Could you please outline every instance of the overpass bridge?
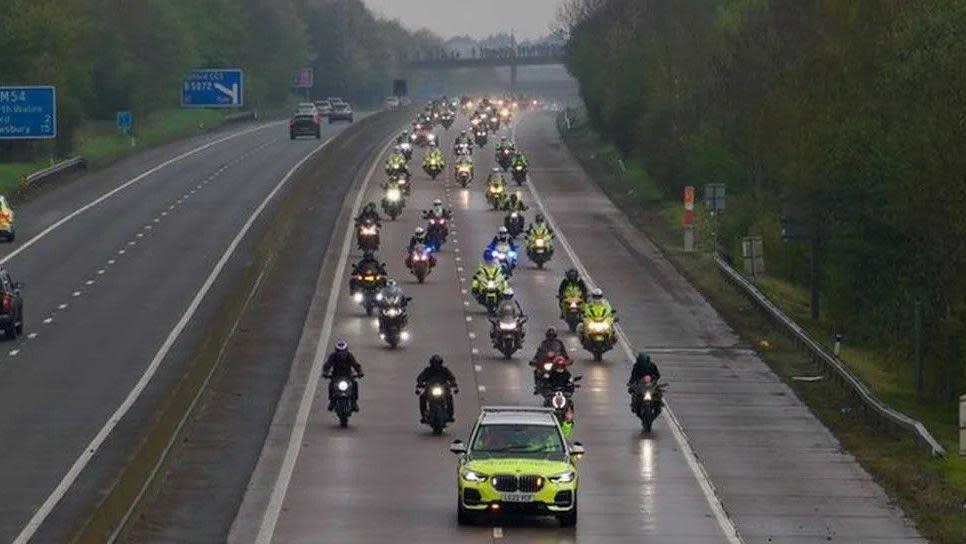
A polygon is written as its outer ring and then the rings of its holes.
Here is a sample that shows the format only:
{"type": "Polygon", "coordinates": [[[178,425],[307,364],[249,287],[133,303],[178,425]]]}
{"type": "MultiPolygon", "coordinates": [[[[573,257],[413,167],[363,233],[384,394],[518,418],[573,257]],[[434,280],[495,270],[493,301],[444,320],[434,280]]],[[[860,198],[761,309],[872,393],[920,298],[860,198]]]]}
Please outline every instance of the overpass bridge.
{"type": "Polygon", "coordinates": [[[507,54],[466,57],[451,55],[443,55],[416,59],[407,61],[404,65],[407,71],[416,70],[442,71],[469,68],[496,67],[510,67],[510,76],[511,90],[516,88],[518,67],[525,66],[563,65],[565,59],[563,50],[556,50],[546,53],[529,55],[525,54],[507,54]]]}

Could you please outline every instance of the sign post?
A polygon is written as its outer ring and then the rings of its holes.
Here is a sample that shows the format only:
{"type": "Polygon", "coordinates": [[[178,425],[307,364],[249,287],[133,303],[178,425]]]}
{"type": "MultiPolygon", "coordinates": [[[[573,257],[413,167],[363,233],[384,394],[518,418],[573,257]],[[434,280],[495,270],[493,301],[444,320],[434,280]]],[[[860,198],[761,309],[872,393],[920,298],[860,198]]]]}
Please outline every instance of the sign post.
{"type": "Polygon", "coordinates": [[[0,139],[12,140],[31,139],[52,139],[57,137],[56,89],[52,86],[21,86],[19,87],[0,87],[0,139]]]}
{"type": "Polygon", "coordinates": [[[183,81],[181,100],[182,107],[191,108],[239,108],[244,106],[244,77],[241,69],[200,69],[188,73],[183,81]]]}
{"type": "Polygon", "coordinates": [[[133,124],[133,114],[131,111],[124,110],[116,112],[116,124],[119,131],[130,136],[130,143],[132,148],[136,146],[136,141],[132,132],[133,124]]]}
{"type": "Polygon", "coordinates": [[[306,102],[311,100],[310,94],[311,90],[314,86],[314,69],[310,67],[308,68],[303,68],[297,71],[294,78],[293,87],[297,89],[304,89],[306,102]]]}
{"type": "Polygon", "coordinates": [[[959,419],[959,431],[960,453],[960,457],[966,457],[966,395],[962,395],[960,398],[959,419]]]}
{"type": "Polygon", "coordinates": [[[694,237],[694,204],[695,188],[692,186],[685,186],[683,199],[684,203],[684,213],[683,217],[684,233],[684,252],[693,252],[695,240],[694,237]]]}

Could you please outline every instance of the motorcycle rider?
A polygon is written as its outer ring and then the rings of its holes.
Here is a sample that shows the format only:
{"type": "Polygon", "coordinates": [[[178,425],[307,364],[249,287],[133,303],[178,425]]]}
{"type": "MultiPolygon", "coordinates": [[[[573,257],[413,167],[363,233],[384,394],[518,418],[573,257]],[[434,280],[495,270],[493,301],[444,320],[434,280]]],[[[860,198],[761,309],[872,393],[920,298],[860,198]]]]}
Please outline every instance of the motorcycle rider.
{"type": "MultiPolygon", "coordinates": [[[[630,406],[632,413],[637,414],[639,398],[635,393],[635,386],[640,383],[645,376],[650,375],[653,382],[657,382],[661,376],[658,367],[646,353],[640,352],[637,356],[629,379],[627,383],[628,392],[632,397],[630,406]]],[[[656,413],[655,417],[660,414],[661,407],[660,403],[656,403],[656,413]]]]}
{"type": "Polygon", "coordinates": [[[587,301],[588,293],[588,288],[584,280],[580,277],[579,273],[576,269],[572,268],[565,272],[565,277],[561,282],[558,288],[558,301],[562,300],[567,288],[573,286],[580,290],[583,300],[587,301]]]}
{"type": "Polygon", "coordinates": [[[525,315],[518,301],[514,297],[515,294],[512,288],[508,288],[502,291],[500,301],[495,312],[496,318],[508,318],[518,320],[525,319],[525,315]]]}
{"type": "Polygon", "coordinates": [[[425,246],[427,239],[427,234],[425,229],[421,226],[417,226],[412,237],[409,242],[408,248],[408,252],[412,253],[416,246],[421,244],[425,246]]]}
{"type": "Polygon", "coordinates": [[[490,251],[491,250],[501,243],[505,243],[510,245],[512,247],[513,246],[512,239],[507,228],[505,226],[501,226],[498,231],[498,234],[494,236],[489,246],[490,251]]]}
{"type": "MultiPolygon", "coordinates": [[[[444,366],[443,358],[439,354],[434,354],[429,361],[429,365],[420,372],[416,379],[417,394],[421,394],[419,400],[420,405],[421,423],[427,423],[426,419],[429,409],[429,392],[427,386],[435,384],[446,386],[450,388],[453,394],[458,394],[459,391],[456,379],[452,372],[444,366]]],[[[447,399],[448,422],[454,422],[454,413],[453,398],[451,394],[447,399]]]]}
{"type": "Polygon", "coordinates": [[[410,132],[407,130],[403,130],[401,134],[397,137],[395,142],[397,146],[402,144],[410,141],[410,132]]]}
{"type": "Polygon", "coordinates": [[[604,315],[610,318],[615,313],[610,303],[603,297],[603,293],[598,287],[591,292],[591,298],[584,306],[584,316],[591,316],[595,314],[604,315]]]}
{"type": "Polygon", "coordinates": [[[548,242],[552,241],[554,237],[554,233],[547,223],[543,213],[537,213],[533,221],[529,226],[526,232],[526,236],[528,240],[536,238],[545,238],[548,242]]]}
{"type": "Polygon", "coordinates": [[[559,355],[567,359],[569,359],[565,344],[558,337],[558,333],[556,327],[550,327],[546,330],[545,337],[538,347],[533,360],[535,362],[540,362],[551,353],[559,355]]]}
{"type": "Polygon", "coordinates": [[[348,349],[348,345],[343,339],[336,343],[334,352],[330,354],[322,368],[323,378],[330,379],[329,388],[329,399],[328,410],[333,411],[333,401],[336,384],[339,379],[349,380],[352,384],[351,400],[353,412],[358,412],[358,386],[357,379],[364,376],[361,366],[348,349]]]}
{"type": "Polygon", "coordinates": [[[526,170],[528,167],[528,163],[525,154],[521,151],[516,151],[511,161],[511,168],[515,168],[518,166],[522,166],[526,170]]]}
{"type": "Polygon", "coordinates": [[[370,220],[376,223],[376,225],[381,227],[381,218],[377,210],[376,203],[369,201],[362,209],[356,219],[357,224],[370,220]]]}
{"type": "Polygon", "coordinates": [[[405,295],[395,279],[390,279],[379,293],[378,299],[380,308],[384,309],[394,304],[398,304],[401,309],[405,309],[412,298],[405,295]]]}
{"type": "Polygon", "coordinates": [[[452,211],[448,209],[444,208],[442,200],[438,198],[434,199],[432,208],[423,212],[423,218],[426,219],[437,218],[450,219],[452,215],[452,211]]]}
{"type": "Polygon", "coordinates": [[[504,291],[509,285],[504,274],[501,266],[497,260],[492,258],[479,265],[471,281],[471,289],[475,294],[483,290],[488,280],[495,279],[499,288],[504,291]]]}
{"type": "Polygon", "coordinates": [[[517,193],[514,193],[509,195],[507,199],[503,203],[500,210],[510,213],[515,212],[519,212],[521,213],[526,211],[530,208],[524,204],[517,193]]]}
{"type": "Polygon", "coordinates": [[[501,141],[497,144],[496,148],[497,152],[501,152],[505,149],[515,150],[516,147],[513,141],[509,140],[510,139],[507,136],[501,137],[501,141]]]}

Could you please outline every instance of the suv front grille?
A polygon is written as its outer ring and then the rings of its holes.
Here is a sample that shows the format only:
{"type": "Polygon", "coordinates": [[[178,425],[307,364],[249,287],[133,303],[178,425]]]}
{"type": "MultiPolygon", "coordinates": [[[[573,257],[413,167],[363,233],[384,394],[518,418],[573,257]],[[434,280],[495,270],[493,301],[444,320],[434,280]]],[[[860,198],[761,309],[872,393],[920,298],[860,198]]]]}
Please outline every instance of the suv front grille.
{"type": "Polygon", "coordinates": [[[515,492],[534,493],[541,490],[545,482],[543,477],[536,475],[523,475],[519,476],[509,475],[496,475],[491,478],[491,483],[495,490],[502,492],[515,492]]]}

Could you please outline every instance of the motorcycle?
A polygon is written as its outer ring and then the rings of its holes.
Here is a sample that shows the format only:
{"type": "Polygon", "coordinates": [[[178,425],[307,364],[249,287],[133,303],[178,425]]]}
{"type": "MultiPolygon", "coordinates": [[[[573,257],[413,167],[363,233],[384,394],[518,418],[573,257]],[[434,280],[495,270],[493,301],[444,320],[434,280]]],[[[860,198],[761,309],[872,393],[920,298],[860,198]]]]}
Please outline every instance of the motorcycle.
{"type": "Polygon", "coordinates": [[[396,300],[387,302],[383,300],[380,306],[379,321],[379,337],[388,344],[394,350],[400,343],[409,339],[409,334],[406,328],[408,318],[403,301],[396,300]]]}
{"type": "Polygon", "coordinates": [[[436,262],[431,250],[422,244],[417,244],[408,257],[406,265],[417,279],[420,284],[424,283],[425,279],[434,267],[436,262]]]}
{"type": "Polygon", "coordinates": [[[510,211],[504,218],[504,225],[507,229],[511,237],[516,238],[524,231],[525,225],[525,219],[523,213],[518,211],[510,211]]]}
{"type": "Polygon", "coordinates": [[[354,275],[353,278],[353,291],[352,296],[354,301],[364,307],[367,316],[371,316],[380,296],[379,292],[385,285],[387,278],[371,270],[354,275]]]}
{"type": "Polygon", "coordinates": [[[474,141],[477,146],[482,147],[487,145],[488,139],[488,134],[487,130],[478,128],[474,132],[474,141]]]}
{"type": "Polygon", "coordinates": [[[474,176],[474,168],[472,163],[462,162],[464,163],[457,163],[454,168],[454,177],[456,182],[459,183],[462,188],[466,188],[472,180],[474,176]]]}
{"type": "Polygon", "coordinates": [[[532,235],[527,238],[526,243],[526,247],[528,258],[537,265],[538,269],[543,269],[545,263],[551,259],[554,252],[554,248],[550,238],[542,235],[532,235]]]}
{"type": "Polygon", "coordinates": [[[472,144],[468,141],[455,142],[453,150],[455,156],[471,156],[473,151],[472,144]]]}
{"type": "Polygon", "coordinates": [[[568,437],[572,435],[575,422],[575,409],[572,397],[576,389],[581,386],[576,382],[581,380],[583,376],[576,376],[571,379],[569,384],[545,388],[541,393],[544,398],[544,407],[553,408],[554,414],[559,422],[564,435],[568,437]]]}
{"type": "Polygon", "coordinates": [[[562,319],[566,322],[571,333],[576,332],[581,320],[584,298],[579,289],[575,287],[568,287],[565,291],[560,303],[562,319]]]}
{"type": "Polygon", "coordinates": [[[515,150],[509,147],[502,147],[497,151],[496,156],[496,160],[499,166],[505,171],[509,170],[513,158],[515,154],[515,150]]]}
{"type": "Polygon", "coordinates": [[[500,284],[506,282],[499,282],[491,279],[486,281],[479,290],[473,293],[478,303],[482,305],[486,308],[488,315],[493,315],[499,302],[500,295],[504,289],[500,284]]]}
{"type": "Polygon", "coordinates": [[[487,249],[484,253],[484,260],[488,261],[492,258],[498,261],[506,277],[510,277],[515,269],[517,262],[517,252],[511,244],[505,243],[498,243],[493,247],[487,249]]]}
{"type": "Polygon", "coordinates": [[[442,157],[434,156],[428,156],[424,162],[423,167],[424,171],[434,180],[445,170],[445,162],[442,157]]]}
{"type": "Polygon", "coordinates": [[[443,112],[445,113],[441,114],[439,120],[443,127],[447,130],[451,127],[455,119],[452,113],[448,112],[443,112]]]}
{"type": "Polygon", "coordinates": [[[499,319],[490,319],[492,326],[490,335],[494,348],[502,353],[506,360],[510,360],[515,352],[523,347],[523,340],[525,333],[523,326],[527,318],[518,318],[511,316],[507,316],[499,319]]]}
{"type": "Polygon", "coordinates": [[[521,186],[527,181],[528,175],[528,171],[527,167],[521,164],[512,167],[512,174],[513,180],[519,185],[517,186],[521,186]]]}
{"type": "Polygon", "coordinates": [[[407,162],[411,160],[412,156],[413,150],[411,142],[404,142],[399,144],[400,152],[403,156],[407,162]]]}
{"type": "Polygon", "coordinates": [[[343,377],[335,380],[330,376],[323,376],[327,379],[333,380],[334,383],[330,383],[329,392],[329,400],[333,410],[339,419],[340,427],[346,428],[350,417],[352,413],[352,401],[353,391],[356,387],[356,379],[362,377],[362,375],[351,377],[343,377]]]}
{"type": "Polygon", "coordinates": [[[600,362],[604,353],[612,349],[615,345],[616,337],[614,326],[615,317],[600,315],[589,316],[584,315],[583,322],[579,328],[579,333],[582,346],[588,351],[592,353],[594,361],[600,362]]]}
{"type": "Polygon", "coordinates": [[[427,235],[427,244],[434,253],[441,250],[447,239],[448,235],[447,217],[429,216],[423,216],[428,218],[427,235]]]}
{"type": "Polygon", "coordinates": [[[493,178],[489,181],[486,193],[486,199],[493,210],[499,210],[507,197],[505,182],[500,178],[493,178]]]}
{"type": "Polygon", "coordinates": [[[383,211],[388,215],[391,220],[395,220],[402,212],[405,205],[405,200],[403,195],[403,191],[398,185],[388,185],[385,189],[381,203],[383,211]]]}
{"type": "Polygon", "coordinates": [[[380,244],[380,237],[379,228],[376,222],[370,219],[368,219],[357,224],[356,236],[358,249],[362,251],[377,251],[380,244]]]}
{"type": "Polygon", "coordinates": [[[452,395],[458,393],[458,389],[451,389],[449,384],[436,384],[432,383],[417,387],[417,395],[421,396],[428,393],[427,406],[427,410],[424,419],[425,423],[431,427],[434,435],[440,435],[454,415],[450,408],[452,401],[452,395]]]}
{"type": "Polygon", "coordinates": [[[641,420],[643,430],[646,434],[651,432],[653,423],[660,414],[664,404],[663,399],[664,389],[668,384],[658,384],[650,374],[644,376],[640,382],[630,387],[630,392],[632,396],[632,407],[635,415],[641,420]]]}

